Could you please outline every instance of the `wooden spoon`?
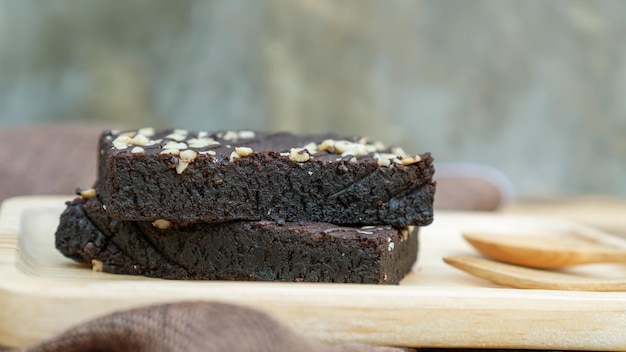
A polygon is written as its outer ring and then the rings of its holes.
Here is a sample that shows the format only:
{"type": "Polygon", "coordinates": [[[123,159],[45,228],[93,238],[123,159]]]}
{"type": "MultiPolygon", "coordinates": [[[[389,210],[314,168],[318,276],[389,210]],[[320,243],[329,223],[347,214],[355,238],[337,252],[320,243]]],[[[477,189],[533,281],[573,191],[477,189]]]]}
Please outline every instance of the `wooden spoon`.
{"type": "Polygon", "coordinates": [[[626,263],[626,250],[615,248],[588,240],[578,239],[572,236],[567,237],[563,236],[558,237],[522,236],[495,234],[487,234],[465,233],[464,238],[480,252],[490,258],[507,263],[529,267],[547,269],[560,268],[573,265],[592,263],[626,263]]]}
{"type": "Polygon", "coordinates": [[[503,263],[487,259],[469,256],[454,256],[442,258],[446,263],[470,274],[490,281],[494,283],[515,288],[530,289],[564,290],[579,291],[626,291],[626,280],[609,280],[586,278],[573,275],[527,268],[503,263]]]}

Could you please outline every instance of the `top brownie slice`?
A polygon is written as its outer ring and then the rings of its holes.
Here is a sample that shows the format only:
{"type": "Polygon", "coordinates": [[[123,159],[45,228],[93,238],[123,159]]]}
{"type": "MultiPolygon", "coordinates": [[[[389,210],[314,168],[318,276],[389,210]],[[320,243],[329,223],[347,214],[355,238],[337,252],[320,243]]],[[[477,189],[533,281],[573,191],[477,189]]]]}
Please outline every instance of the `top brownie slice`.
{"type": "Polygon", "coordinates": [[[176,223],[274,220],[278,222],[326,222],[338,224],[369,225],[386,224],[395,226],[426,225],[432,221],[432,208],[435,186],[432,178],[434,171],[431,154],[407,155],[398,148],[386,148],[379,143],[372,143],[364,138],[344,138],[331,135],[316,135],[302,136],[285,133],[270,134],[250,131],[208,133],[179,130],[157,131],[147,128],[134,131],[116,132],[107,130],[101,135],[98,177],[96,187],[110,217],[134,221],[152,221],[161,219],[176,223]]]}

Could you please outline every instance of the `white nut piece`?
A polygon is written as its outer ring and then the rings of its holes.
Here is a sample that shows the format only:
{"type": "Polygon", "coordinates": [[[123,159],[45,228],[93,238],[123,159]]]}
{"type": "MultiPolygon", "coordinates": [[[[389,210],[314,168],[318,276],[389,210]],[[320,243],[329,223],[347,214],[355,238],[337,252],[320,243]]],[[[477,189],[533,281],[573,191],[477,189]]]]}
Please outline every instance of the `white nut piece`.
{"type": "Polygon", "coordinates": [[[289,156],[289,159],[293,161],[300,162],[305,162],[309,160],[310,159],[310,155],[305,149],[301,148],[291,148],[289,156]]]}
{"type": "Polygon", "coordinates": [[[194,161],[196,158],[198,154],[197,152],[193,150],[187,149],[188,150],[181,151],[179,155],[180,159],[186,163],[190,163],[194,161]]]}
{"type": "Polygon", "coordinates": [[[205,151],[201,151],[198,153],[203,154],[212,155],[212,156],[216,155],[216,152],[213,150],[207,150],[205,151]]]}
{"type": "Polygon", "coordinates": [[[222,138],[225,140],[234,140],[238,139],[239,136],[237,132],[231,131],[227,131],[223,136],[222,138]]]}
{"type": "Polygon", "coordinates": [[[131,151],[131,153],[143,153],[145,152],[144,148],[143,148],[139,146],[135,146],[131,151]]]}
{"type": "Polygon", "coordinates": [[[238,133],[238,137],[241,139],[251,139],[255,137],[255,132],[253,131],[241,131],[238,133]]]}
{"type": "Polygon", "coordinates": [[[175,129],[172,133],[166,136],[165,138],[168,138],[173,139],[177,141],[182,141],[186,139],[187,135],[188,132],[185,130],[175,129]]]}
{"type": "Polygon", "coordinates": [[[418,155],[417,155],[410,157],[401,159],[401,164],[404,165],[410,165],[418,162],[421,161],[421,157],[418,155]]]}
{"type": "Polygon", "coordinates": [[[318,145],[313,142],[311,142],[302,147],[302,148],[307,150],[310,153],[308,154],[313,154],[317,153],[318,145]]]}
{"type": "Polygon", "coordinates": [[[235,153],[240,157],[245,157],[251,155],[253,152],[252,148],[246,147],[235,147],[235,153]]]}
{"type": "Polygon", "coordinates": [[[318,150],[321,151],[325,151],[334,152],[335,148],[335,141],[331,139],[327,139],[321,142],[317,147],[318,150]]]}
{"type": "Polygon", "coordinates": [[[178,163],[176,167],[176,171],[178,174],[182,174],[187,167],[188,167],[189,163],[184,161],[185,160],[179,159],[178,163]]]}
{"type": "Polygon", "coordinates": [[[113,139],[113,144],[116,149],[121,150],[128,148],[133,143],[132,141],[132,137],[125,135],[121,135],[114,140],[113,139]]]}
{"type": "Polygon", "coordinates": [[[387,167],[391,165],[391,162],[397,163],[401,162],[397,155],[389,153],[375,153],[373,157],[378,161],[378,165],[381,166],[385,166],[387,167]]]}
{"type": "Polygon", "coordinates": [[[192,138],[194,139],[189,139],[188,142],[189,147],[194,148],[203,148],[212,145],[218,144],[220,143],[211,138],[192,138]]]}
{"type": "Polygon", "coordinates": [[[340,141],[335,141],[334,146],[335,149],[338,154],[342,154],[347,151],[353,149],[354,143],[350,142],[346,140],[338,140],[340,141]]]}
{"type": "Polygon", "coordinates": [[[164,145],[163,148],[164,149],[176,149],[183,150],[188,148],[187,144],[182,142],[170,141],[164,145]]]}
{"type": "Polygon", "coordinates": [[[97,196],[97,193],[95,188],[91,188],[89,189],[83,190],[78,194],[84,199],[88,199],[93,198],[97,196]]]}
{"type": "Polygon", "coordinates": [[[368,148],[364,144],[356,143],[351,142],[346,140],[335,141],[335,151],[343,156],[351,155],[354,156],[363,156],[368,154],[368,148]]]}
{"type": "Polygon", "coordinates": [[[391,162],[390,158],[386,158],[386,157],[378,153],[375,153],[373,157],[374,157],[375,161],[376,159],[379,166],[387,167],[390,166],[391,162]]]}
{"type": "Polygon", "coordinates": [[[151,127],[146,127],[138,130],[138,134],[141,134],[148,137],[152,137],[155,133],[155,129],[151,127]]]}
{"type": "Polygon", "coordinates": [[[155,227],[162,230],[168,229],[171,225],[171,222],[167,220],[163,219],[158,219],[154,221],[153,220],[152,225],[155,227]]]}
{"type": "Polygon", "coordinates": [[[103,264],[102,262],[98,260],[92,259],[91,263],[93,272],[103,272],[103,264]]]}
{"type": "Polygon", "coordinates": [[[396,155],[401,157],[405,157],[407,155],[403,149],[399,147],[393,147],[391,150],[392,153],[396,155]]]}
{"type": "Polygon", "coordinates": [[[143,146],[149,143],[150,143],[150,139],[144,135],[140,133],[133,137],[132,140],[132,144],[135,145],[139,146],[143,146]]]}
{"type": "Polygon", "coordinates": [[[408,239],[409,233],[414,231],[414,227],[416,226],[407,226],[409,227],[402,228],[401,231],[403,241],[405,241],[408,239]]]}
{"type": "Polygon", "coordinates": [[[180,154],[180,150],[178,149],[165,149],[161,151],[160,154],[167,155],[176,155],[176,156],[180,154]]]}
{"type": "Polygon", "coordinates": [[[234,151],[233,151],[230,156],[229,159],[230,162],[232,162],[236,159],[241,157],[236,153],[238,152],[234,151]]]}

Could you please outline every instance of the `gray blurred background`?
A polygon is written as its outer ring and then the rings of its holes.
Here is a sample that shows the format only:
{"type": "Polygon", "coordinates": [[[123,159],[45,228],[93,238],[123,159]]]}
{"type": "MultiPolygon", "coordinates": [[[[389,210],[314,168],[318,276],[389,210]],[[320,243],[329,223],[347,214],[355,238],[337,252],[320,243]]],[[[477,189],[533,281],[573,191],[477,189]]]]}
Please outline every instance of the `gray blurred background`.
{"type": "Polygon", "coordinates": [[[507,173],[521,195],[608,193],[626,195],[626,1],[486,1],[450,0],[417,1],[243,0],[218,1],[0,0],[0,128],[43,122],[91,121],[107,125],[173,127],[196,129],[249,129],[360,134],[404,147],[409,152],[431,151],[439,162],[469,161],[491,165],[507,173]]]}

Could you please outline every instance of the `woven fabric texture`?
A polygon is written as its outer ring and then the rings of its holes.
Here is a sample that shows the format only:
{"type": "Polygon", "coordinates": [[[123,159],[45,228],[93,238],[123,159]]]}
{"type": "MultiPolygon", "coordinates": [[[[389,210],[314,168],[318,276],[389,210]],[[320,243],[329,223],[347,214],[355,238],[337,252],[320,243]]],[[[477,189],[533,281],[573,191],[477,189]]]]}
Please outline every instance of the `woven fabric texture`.
{"type": "Polygon", "coordinates": [[[258,351],[344,352],[361,351],[382,352],[411,351],[406,349],[353,344],[330,345],[304,336],[260,311],[240,306],[215,302],[177,302],[143,307],[115,313],[80,324],[46,341],[12,352],[45,352],[62,351],[66,352],[147,351],[177,352],[198,351],[212,352],[231,351],[247,352],[258,351]]]}

